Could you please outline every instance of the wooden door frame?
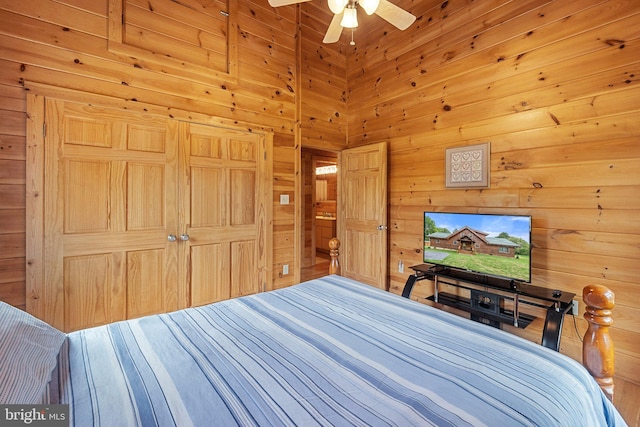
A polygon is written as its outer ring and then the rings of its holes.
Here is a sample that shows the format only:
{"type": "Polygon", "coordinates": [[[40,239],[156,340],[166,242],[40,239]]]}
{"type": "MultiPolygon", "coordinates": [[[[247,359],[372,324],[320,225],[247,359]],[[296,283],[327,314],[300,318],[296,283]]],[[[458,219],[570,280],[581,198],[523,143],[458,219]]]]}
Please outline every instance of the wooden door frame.
{"type": "MultiPolygon", "coordinates": [[[[297,233],[297,237],[298,251],[300,259],[297,270],[298,278],[300,277],[300,271],[302,268],[304,252],[304,197],[302,185],[303,180],[301,171],[299,175],[298,186],[300,193],[299,201],[296,210],[300,213],[298,217],[298,229],[303,231],[297,233]]],[[[298,156],[298,164],[302,164],[302,150],[331,152],[337,154],[336,164],[338,168],[337,179],[337,190],[338,194],[336,198],[337,212],[342,212],[343,208],[342,197],[339,195],[343,193],[342,175],[341,172],[342,167],[341,163],[342,159],[341,153],[349,148],[335,150],[331,150],[318,148],[312,147],[301,147],[298,156]]],[[[387,227],[384,231],[386,233],[385,244],[387,263],[384,267],[386,274],[386,286],[389,287],[389,271],[388,260],[389,254],[388,241],[388,211],[382,226],[387,227]]],[[[340,216],[338,213],[336,228],[336,236],[343,243],[345,236],[344,221],[340,220],[340,216]]],[[[341,247],[339,251],[340,254],[339,259],[342,265],[345,265],[344,260],[346,255],[344,250],[341,247]]],[[[384,197],[388,197],[388,187],[384,187],[387,194],[384,197]]],[[[388,144],[385,140],[374,144],[383,143],[388,144]]],[[[385,173],[388,175],[388,165],[385,173]]]]}
{"type": "MultiPolygon", "coordinates": [[[[340,150],[334,150],[311,147],[300,147],[298,152],[297,161],[300,166],[298,170],[298,178],[296,186],[298,190],[299,197],[296,197],[296,212],[299,212],[296,221],[297,225],[296,240],[297,248],[296,253],[299,260],[296,264],[296,278],[295,283],[299,283],[302,267],[303,269],[305,250],[305,203],[304,198],[305,194],[304,183],[304,179],[305,173],[303,169],[303,151],[309,151],[315,156],[321,157],[329,153],[334,154],[337,167],[340,168],[339,162],[340,158],[340,150]]],[[[314,255],[312,258],[315,258],[315,218],[313,218],[311,231],[312,235],[312,248],[314,255]]],[[[314,185],[312,192],[312,204],[315,205],[316,201],[315,189],[314,185]]],[[[339,197],[336,197],[336,209],[339,209],[339,197]]],[[[340,183],[338,180],[337,185],[337,192],[340,193],[340,183]]],[[[315,170],[312,175],[315,180],[315,170]]],[[[330,160],[335,160],[332,156],[330,160]]],[[[315,166],[315,159],[313,163],[315,166]]]]}

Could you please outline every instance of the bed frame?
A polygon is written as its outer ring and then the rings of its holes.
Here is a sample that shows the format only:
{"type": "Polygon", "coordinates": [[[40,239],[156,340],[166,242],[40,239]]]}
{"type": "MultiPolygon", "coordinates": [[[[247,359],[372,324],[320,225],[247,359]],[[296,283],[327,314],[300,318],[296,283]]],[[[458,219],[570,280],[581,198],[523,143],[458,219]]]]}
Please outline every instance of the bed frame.
{"type": "MultiPolygon", "coordinates": [[[[604,285],[588,285],[583,288],[583,299],[586,309],[584,316],[588,323],[588,328],[583,339],[583,364],[597,382],[609,400],[613,401],[614,385],[613,379],[614,373],[614,346],[609,327],[613,324],[612,311],[615,304],[615,294],[604,285]]],[[[339,253],[340,241],[334,237],[329,241],[330,257],[329,274],[341,274],[341,268],[339,262],[339,253]]]]}

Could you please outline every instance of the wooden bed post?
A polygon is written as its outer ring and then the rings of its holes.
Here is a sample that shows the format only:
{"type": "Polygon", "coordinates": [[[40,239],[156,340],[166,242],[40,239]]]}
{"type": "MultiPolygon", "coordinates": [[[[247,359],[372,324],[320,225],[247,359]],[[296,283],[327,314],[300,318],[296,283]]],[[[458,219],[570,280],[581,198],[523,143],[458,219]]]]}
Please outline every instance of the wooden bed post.
{"type": "Polygon", "coordinates": [[[601,285],[586,285],[583,290],[583,300],[586,306],[584,317],[589,323],[583,342],[583,364],[596,380],[608,398],[613,401],[614,386],[613,382],[614,368],[614,347],[609,328],[613,324],[612,311],[614,304],[614,293],[606,287],[601,285]]]}
{"type": "Polygon", "coordinates": [[[341,275],[341,270],[338,258],[339,254],[340,241],[335,237],[329,240],[330,257],[331,259],[329,269],[329,274],[334,274],[341,275]]]}

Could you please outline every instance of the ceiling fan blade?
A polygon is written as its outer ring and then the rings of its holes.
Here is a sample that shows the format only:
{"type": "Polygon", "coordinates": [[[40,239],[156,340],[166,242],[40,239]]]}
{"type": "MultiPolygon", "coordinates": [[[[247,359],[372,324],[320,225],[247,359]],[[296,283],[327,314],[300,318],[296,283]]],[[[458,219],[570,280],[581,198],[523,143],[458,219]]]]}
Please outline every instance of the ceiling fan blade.
{"type": "Polygon", "coordinates": [[[334,43],[338,41],[341,35],[342,30],[342,26],[340,24],[343,16],[343,12],[339,14],[335,14],[328,28],[322,43],[334,43]]]}
{"type": "Polygon", "coordinates": [[[401,30],[405,30],[416,20],[415,16],[401,8],[391,3],[387,0],[380,0],[380,3],[375,13],[376,14],[401,30]]]}
{"type": "Polygon", "coordinates": [[[269,4],[273,7],[285,6],[286,5],[295,4],[305,2],[311,0],[268,0],[269,4]]]}

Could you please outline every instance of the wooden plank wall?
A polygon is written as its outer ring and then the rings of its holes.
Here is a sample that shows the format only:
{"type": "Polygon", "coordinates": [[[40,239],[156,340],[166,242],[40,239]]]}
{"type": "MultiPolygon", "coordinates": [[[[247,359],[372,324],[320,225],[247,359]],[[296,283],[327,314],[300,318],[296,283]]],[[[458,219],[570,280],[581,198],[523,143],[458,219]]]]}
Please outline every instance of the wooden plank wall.
{"type": "MultiPolygon", "coordinates": [[[[154,8],[158,13],[144,12],[146,17],[136,24],[148,21],[145,37],[135,39],[141,57],[133,58],[108,48],[110,25],[109,10],[122,6],[121,0],[27,0],[19,2],[0,0],[0,300],[25,308],[25,166],[26,100],[24,86],[34,82],[69,89],[94,93],[128,101],[132,109],[151,109],[155,112],[189,120],[190,113],[201,118],[211,116],[216,123],[255,127],[274,133],[274,229],[273,286],[280,287],[294,283],[297,258],[291,245],[295,240],[296,172],[299,150],[298,39],[298,13],[296,7],[273,9],[266,0],[246,1],[229,0],[228,7],[232,14],[229,35],[237,54],[229,59],[230,74],[218,72],[205,73],[201,62],[194,64],[155,57],[139,47],[154,43],[153,31],[170,21],[171,11],[189,12],[204,7],[196,0],[186,0],[179,3],[168,0],[156,0],[152,2],[129,1],[137,7],[154,8]],[[279,265],[290,264],[291,275],[279,277],[279,265]],[[279,206],[279,194],[288,194],[292,204],[279,206]]],[[[166,52],[203,49],[205,42],[198,46],[189,41],[187,24],[174,21],[171,36],[174,46],[167,46],[167,39],[161,39],[166,52]]],[[[206,41],[209,52],[224,51],[226,47],[216,48],[210,36],[206,41]]],[[[220,19],[216,17],[213,28],[220,30],[220,19]]]]}
{"type": "Polygon", "coordinates": [[[315,244],[315,230],[311,221],[315,206],[312,206],[311,181],[311,169],[314,154],[338,151],[346,147],[347,123],[347,75],[346,70],[347,60],[345,43],[323,44],[322,40],[332,16],[325,2],[316,0],[300,4],[301,42],[299,59],[301,92],[301,115],[300,120],[301,146],[305,148],[301,154],[304,164],[299,171],[306,175],[298,177],[302,185],[299,190],[301,205],[298,217],[300,228],[300,265],[304,267],[312,267],[312,248],[315,244]]]}
{"type": "MultiPolygon", "coordinates": [[[[393,0],[419,17],[410,30],[399,32],[378,17],[361,17],[353,49],[345,33],[338,44],[325,45],[321,42],[331,17],[321,0],[274,9],[264,0],[230,0],[232,49],[237,53],[228,63],[233,78],[219,72],[204,74],[202,65],[175,61],[169,68],[149,51],[138,59],[108,48],[110,23],[108,11],[122,0],[0,0],[0,299],[24,308],[25,252],[25,83],[35,82],[125,99],[136,109],[144,103],[168,115],[187,110],[219,118],[220,123],[249,123],[274,132],[274,167],[273,266],[274,288],[295,283],[299,264],[300,145],[328,150],[385,140],[389,142],[390,289],[398,293],[407,276],[396,271],[399,259],[406,265],[420,262],[423,209],[502,213],[528,213],[534,216],[534,284],[576,292],[586,283],[604,283],[617,294],[615,334],[618,378],[627,379],[627,385],[640,383],[640,299],[638,255],[640,172],[637,167],[640,156],[640,91],[638,84],[640,5],[636,0],[585,0],[578,2],[543,0],[448,0],[393,0]],[[487,141],[492,142],[490,190],[447,190],[444,186],[444,148],[487,141]],[[291,205],[278,205],[280,194],[289,194],[291,205]],[[285,263],[294,274],[279,276],[285,263]]],[[[562,351],[579,360],[579,344],[570,321],[565,328],[562,351]]],[[[538,339],[539,325],[524,334],[529,339],[538,339]]],[[[422,282],[415,295],[429,294],[428,284],[422,282]]],[[[153,0],[154,6],[179,3],[168,0],[153,0]]],[[[583,332],[587,325],[578,318],[577,328],[583,332]]]]}
{"type": "MultiPolygon", "coordinates": [[[[301,153],[300,147],[333,151],[338,151],[346,146],[347,115],[346,100],[346,51],[344,43],[326,45],[322,43],[327,24],[332,18],[324,2],[311,1],[297,6],[280,7],[275,10],[283,13],[277,17],[280,21],[292,20],[285,25],[294,27],[298,21],[301,28],[298,49],[299,54],[297,59],[299,104],[299,125],[300,141],[294,145],[294,152],[287,146],[287,154],[292,160],[295,156],[295,164],[288,160],[277,168],[281,173],[276,173],[274,185],[274,213],[281,211],[274,221],[274,287],[282,287],[292,285],[299,281],[299,269],[305,259],[309,260],[310,242],[312,238],[310,231],[309,212],[313,211],[308,204],[310,199],[301,176],[302,163],[311,160],[301,153]],[[279,183],[286,183],[285,191],[295,186],[295,195],[291,197],[291,206],[279,206],[279,183]],[[282,276],[282,268],[287,263],[294,275],[282,276]],[[295,237],[291,232],[291,223],[295,220],[295,237]],[[299,12],[295,17],[290,14],[291,10],[299,12]]],[[[275,157],[276,164],[280,162],[284,153],[276,150],[275,157]]]]}
{"type": "MultiPolygon", "coordinates": [[[[421,262],[422,216],[424,210],[529,214],[533,216],[533,284],[580,294],[585,283],[607,284],[617,295],[613,333],[616,345],[617,377],[640,385],[640,262],[640,94],[640,3],[634,0],[588,0],[576,2],[539,0],[514,1],[490,0],[479,2],[395,0],[419,18],[407,32],[392,31],[380,18],[372,17],[356,31],[356,46],[348,52],[348,143],[352,146],[385,140],[389,142],[390,282],[392,292],[400,292],[408,274],[396,270],[401,259],[406,267],[421,262]],[[490,189],[446,189],[444,179],[444,149],[489,141],[491,145],[490,189]]],[[[562,351],[580,361],[580,342],[569,317],[562,340],[562,351]]],[[[540,324],[519,333],[530,339],[540,340],[540,324]]],[[[421,281],[417,296],[430,295],[432,285],[421,281]]],[[[576,329],[584,333],[586,322],[579,317],[576,329]]]]}
{"type": "Polygon", "coordinates": [[[327,27],[333,16],[324,1],[315,0],[300,4],[301,14],[301,49],[300,53],[301,85],[301,144],[305,147],[329,151],[341,150],[346,147],[347,123],[347,46],[343,41],[333,44],[322,44],[327,27]]]}

